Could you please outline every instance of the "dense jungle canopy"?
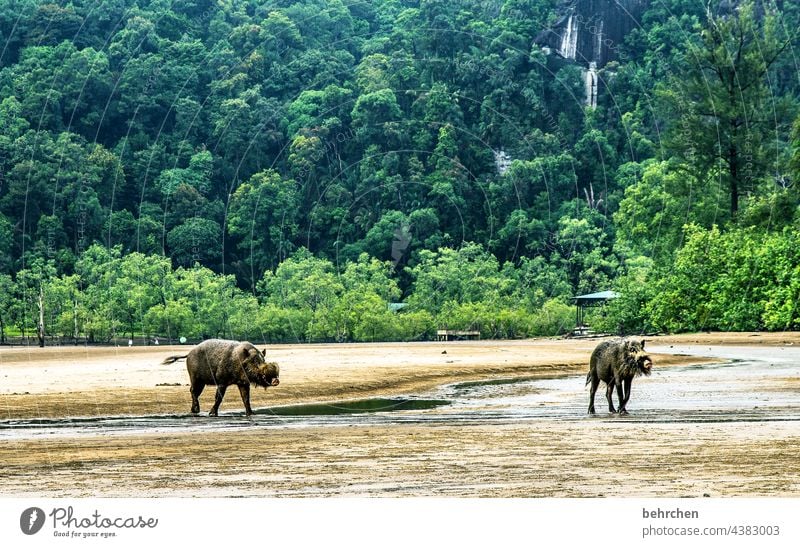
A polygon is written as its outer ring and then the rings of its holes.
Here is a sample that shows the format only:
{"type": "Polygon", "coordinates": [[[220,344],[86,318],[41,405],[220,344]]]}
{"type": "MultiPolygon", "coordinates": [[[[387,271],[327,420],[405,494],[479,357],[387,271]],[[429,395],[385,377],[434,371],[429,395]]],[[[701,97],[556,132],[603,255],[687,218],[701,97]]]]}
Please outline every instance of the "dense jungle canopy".
{"type": "Polygon", "coordinates": [[[120,336],[227,337],[269,341],[428,340],[437,328],[478,329],[486,338],[560,334],[575,326],[570,296],[612,288],[623,296],[590,316],[591,327],[616,332],[797,329],[800,292],[800,124],[798,120],[800,6],[793,2],[670,0],[627,0],[636,11],[613,9],[615,2],[539,0],[0,0],[0,339],[23,336],[102,342],[120,336]],[[598,57],[582,55],[595,42],[598,57]],[[408,304],[397,312],[388,303],[408,304]]]}

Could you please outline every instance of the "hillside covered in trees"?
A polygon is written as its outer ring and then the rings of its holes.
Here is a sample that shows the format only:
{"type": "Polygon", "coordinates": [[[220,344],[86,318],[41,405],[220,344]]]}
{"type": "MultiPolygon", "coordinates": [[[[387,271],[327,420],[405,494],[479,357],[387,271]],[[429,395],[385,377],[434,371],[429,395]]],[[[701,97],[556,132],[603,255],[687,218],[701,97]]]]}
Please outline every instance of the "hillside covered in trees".
{"type": "Polygon", "coordinates": [[[627,0],[627,4],[593,0],[3,0],[0,7],[0,339],[22,335],[102,342],[117,336],[228,337],[270,341],[427,340],[437,328],[476,328],[485,336],[512,337],[561,333],[574,327],[570,296],[613,288],[623,295],[591,318],[593,327],[622,332],[797,329],[800,292],[800,142],[798,62],[800,6],[778,1],[627,0]],[[391,312],[389,302],[408,305],[391,312]]]}

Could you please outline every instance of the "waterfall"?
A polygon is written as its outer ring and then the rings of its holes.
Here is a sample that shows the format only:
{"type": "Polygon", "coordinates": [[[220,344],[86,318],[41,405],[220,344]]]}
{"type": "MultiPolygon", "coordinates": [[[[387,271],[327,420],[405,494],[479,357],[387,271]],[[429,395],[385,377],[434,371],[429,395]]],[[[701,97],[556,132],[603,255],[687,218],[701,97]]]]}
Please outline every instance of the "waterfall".
{"type": "Polygon", "coordinates": [[[502,175],[505,174],[510,166],[512,159],[503,149],[498,151],[494,151],[494,157],[497,170],[498,174],[502,175]]]}
{"type": "Polygon", "coordinates": [[[598,87],[597,66],[596,62],[593,61],[589,63],[589,67],[584,74],[585,88],[586,96],[585,101],[585,105],[593,108],[597,106],[598,87]]]}
{"type": "Polygon", "coordinates": [[[576,59],[577,47],[578,31],[577,27],[574,23],[574,15],[570,15],[569,17],[561,39],[561,44],[559,50],[560,55],[565,58],[572,59],[576,59]]]}
{"type": "Polygon", "coordinates": [[[596,37],[597,39],[595,47],[594,57],[593,61],[597,63],[601,63],[605,58],[603,54],[603,30],[604,22],[601,18],[598,25],[597,24],[596,37]]]}

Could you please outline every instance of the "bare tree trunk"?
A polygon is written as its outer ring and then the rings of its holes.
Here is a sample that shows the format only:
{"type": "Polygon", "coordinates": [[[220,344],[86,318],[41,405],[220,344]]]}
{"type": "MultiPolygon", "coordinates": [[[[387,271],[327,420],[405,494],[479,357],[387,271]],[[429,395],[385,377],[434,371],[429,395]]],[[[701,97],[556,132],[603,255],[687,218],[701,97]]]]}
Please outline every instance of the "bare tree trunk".
{"type": "Polygon", "coordinates": [[[74,344],[77,345],[78,341],[78,332],[77,309],[77,305],[78,307],[77,299],[73,299],[73,336],[74,344]]]}
{"type": "Polygon", "coordinates": [[[39,316],[39,320],[37,328],[37,335],[39,343],[39,347],[44,347],[45,343],[44,312],[44,302],[43,285],[40,285],[39,295],[38,300],[39,316]]]}
{"type": "Polygon", "coordinates": [[[737,161],[738,163],[737,150],[732,145],[730,152],[730,159],[729,172],[730,178],[731,216],[734,220],[738,212],[739,192],[738,177],[739,177],[737,161]]]}

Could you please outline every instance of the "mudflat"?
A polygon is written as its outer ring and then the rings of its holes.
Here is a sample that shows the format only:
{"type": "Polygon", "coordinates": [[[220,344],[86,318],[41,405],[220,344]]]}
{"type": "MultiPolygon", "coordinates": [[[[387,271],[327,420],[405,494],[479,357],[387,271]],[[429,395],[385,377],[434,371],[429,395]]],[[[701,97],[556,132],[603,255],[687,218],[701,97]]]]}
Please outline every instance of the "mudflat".
{"type": "MultiPolygon", "coordinates": [[[[438,409],[377,420],[280,421],[266,414],[248,421],[236,390],[227,392],[219,420],[187,417],[190,401],[185,364],[159,365],[165,356],[187,353],[188,346],[127,348],[72,347],[0,349],[0,494],[8,496],[499,496],[797,496],[800,491],[800,463],[796,457],[800,423],[792,418],[762,421],[758,416],[663,423],[635,411],[640,380],[634,380],[632,420],[619,417],[586,418],[582,384],[596,339],[387,344],[267,345],[267,359],[281,365],[281,386],[253,391],[253,408],[316,403],[335,405],[342,400],[424,395],[449,384],[522,379],[537,389],[536,380],[563,379],[573,388],[570,401],[555,414],[516,415],[499,413],[516,411],[514,400],[473,414],[474,406],[438,409]],[[42,434],[30,424],[40,421],[58,423],[114,417],[134,417],[125,427],[63,428],[42,434]],[[152,415],[181,418],[166,430],[141,419],[152,415]]],[[[781,349],[800,345],[797,334],[725,333],[650,338],[647,344],[670,352],[670,346],[731,345],[781,349]]],[[[796,392],[799,377],[788,367],[779,376],[753,377],[754,393],[796,392]]],[[[719,361],[710,357],[652,353],[656,370],[719,361]]],[[[201,412],[206,414],[213,401],[213,389],[201,396],[201,412]]],[[[554,410],[562,403],[547,402],[554,410]]]]}
{"type": "MultiPolygon", "coordinates": [[[[535,340],[506,342],[484,342],[288,345],[257,346],[267,348],[266,360],[277,362],[281,368],[281,385],[273,389],[252,389],[253,406],[305,403],[418,392],[440,384],[496,377],[535,376],[547,377],[580,372],[588,364],[588,356],[596,341],[535,340]]],[[[189,412],[190,400],[185,362],[161,366],[162,359],[171,355],[185,355],[192,346],[109,347],[64,346],[60,347],[0,347],[0,419],[125,415],[189,412]]],[[[242,404],[234,388],[225,398],[220,411],[241,410],[242,404]]],[[[209,388],[201,396],[201,408],[205,413],[213,402],[214,390],[209,388]]]]}

